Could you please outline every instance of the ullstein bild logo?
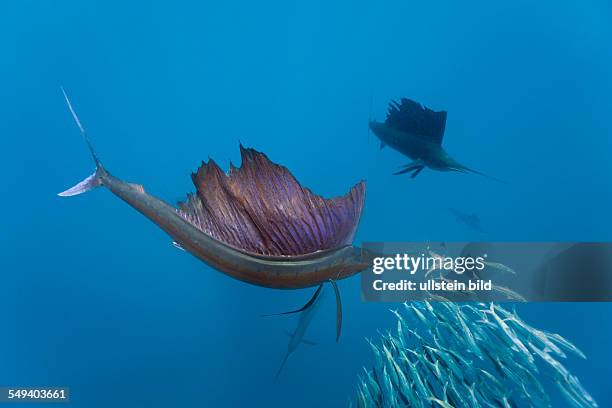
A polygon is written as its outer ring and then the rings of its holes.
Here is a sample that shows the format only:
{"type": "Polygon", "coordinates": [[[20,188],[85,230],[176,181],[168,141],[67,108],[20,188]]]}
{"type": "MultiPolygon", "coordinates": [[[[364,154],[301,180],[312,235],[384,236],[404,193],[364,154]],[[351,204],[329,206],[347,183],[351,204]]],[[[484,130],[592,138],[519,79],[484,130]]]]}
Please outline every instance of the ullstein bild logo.
{"type": "Polygon", "coordinates": [[[365,243],[364,248],[371,256],[371,269],[362,273],[362,298],[366,301],[377,301],[398,302],[427,299],[438,301],[612,301],[612,245],[608,243],[548,243],[512,242],[480,243],[454,242],[450,243],[365,243]]]}

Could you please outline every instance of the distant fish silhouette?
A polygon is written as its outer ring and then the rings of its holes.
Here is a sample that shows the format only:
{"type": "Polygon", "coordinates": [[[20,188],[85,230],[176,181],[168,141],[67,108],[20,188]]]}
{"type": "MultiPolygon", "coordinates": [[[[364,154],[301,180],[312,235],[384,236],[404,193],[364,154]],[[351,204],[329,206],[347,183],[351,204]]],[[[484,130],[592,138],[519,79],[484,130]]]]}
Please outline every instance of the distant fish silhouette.
{"type": "Polygon", "coordinates": [[[322,291],[322,287],[319,287],[314,297],[314,301],[310,305],[300,312],[298,322],[293,333],[288,333],[289,337],[290,337],[286,353],[276,374],[276,378],[278,378],[284,367],[290,355],[297,349],[300,344],[314,345],[317,344],[304,338],[307,330],[310,325],[315,314],[324,296],[324,291],[322,291]]]}
{"type": "Polygon", "coordinates": [[[397,175],[412,172],[411,178],[415,178],[425,167],[440,171],[446,171],[469,172],[489,177],[483,173],[467,167],[450,157],[442,147],[442,141],[445,130],[447,115],[447,111],[434,111],[410,99],[402,98],[400,103],[393,101],[389,104],[387,116],[384,123],[373,120],[369,121],[369,127],[380,140],[381,149],[387,145],[414,160],[402,169],[393,174],[397,175]]]}
{"type": "Polygon", "coordinates": [[[460,222],[467,226],[471,229],[477,232],[481,233],[485,232],[482,226],[481,221],[479,217],[476,213],[468,214],[453,208],[448,208],[449,212],[460,222]]]}
{"type": "Polygon", "coordinates": [[[102,185],[147,217],[161,228],[172,238],[174,245],[192,254],[212,267],[234,278],[259,286],[281,289],[296,289],[320,286],[329,281],[335,291],[337,303],[337,340],[340,335],[342,316],[340,296],[336,281],[353,275],[368,268],[373,254],[351,244],[359,222],[365,199],[365,182],[358,183],[344,196],[328,199],[318,196],[300,184],[286,168],[273,163],[262,153],[240,146],[242,161],[241,168],[230,167],[229,174],[224,173],[213,160],[203,163],[192,177],[197,193],[187,195],[187,200],[176,208],[146,192],[142,185],[126,182],[110,174],[102,165],[90,142],[86,133],[65,92],[63,92],[70,111],[90,151],[96,166],[95,172],[84,180],[58,195],[66,197],[81,194],[102,185]]]}

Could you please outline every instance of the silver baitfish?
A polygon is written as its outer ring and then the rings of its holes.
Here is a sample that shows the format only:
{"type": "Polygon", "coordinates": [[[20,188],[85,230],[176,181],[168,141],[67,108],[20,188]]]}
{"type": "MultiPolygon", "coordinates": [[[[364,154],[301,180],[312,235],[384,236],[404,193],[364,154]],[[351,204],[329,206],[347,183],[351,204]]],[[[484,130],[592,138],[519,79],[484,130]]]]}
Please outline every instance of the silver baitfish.
{"type": "Polygon", "coordinates": [[[448,408],[511,407],[529,406],[552,407],[546,385],[555,386],[570,406],[581,408],[597,408],[598,404],[583,387],[580,382],[558,359],[567,357],[563,350],[583,358],[587,358],[578,348],[560,335],[536,329],[520,318],[515,311],[510,311],[497,304],[465,304],[429,302],[425,301],[406,304],[404,313],[393,311],[398,321],[398,332],[384,334],[380,348],[370,342],[375,355],[375,363],[372,369],[364,368],[365,375],[361,376],[356,390],[358,407],[440,407],[448,408]]]}

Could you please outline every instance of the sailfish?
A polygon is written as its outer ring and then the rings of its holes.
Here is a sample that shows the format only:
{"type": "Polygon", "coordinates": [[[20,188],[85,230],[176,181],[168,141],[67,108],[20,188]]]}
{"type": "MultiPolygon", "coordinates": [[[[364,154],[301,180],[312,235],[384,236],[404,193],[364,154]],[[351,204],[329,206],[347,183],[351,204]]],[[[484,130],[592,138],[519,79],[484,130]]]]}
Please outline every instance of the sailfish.
{"type": "Polygon", "coordinates": [[[90,152],[96,167],[94,173],[74,186],[58,194],[63,197],[78,195],[99,187],[104,187],[138,211],[168,234],[176,245],[215,269],[231,277],[257,286],[279,289],[296,289],[317,287],[313,297],[301,308],[284,314],[302,312],[314,304],[323,284],[329,282],[334,290],[336,298],[336,342],[341,337],[342,309],[340,294],[336,281],[349,277],[368,268],[373,257],[369,251],[352,245],[364,205],[365,195],[365,181],[358,182],[343,196],[327,199],[302,186],[286,167],[273,163],[265,154],[240,145],[242,165],[238,168],[231,165],[227,174],[211,159],[204,163],[191,176],[196,191],[175,207],[147,192],[142,185],[124,181],[113,175],[103,166],[65,91],[62,89],[68,107],[90,152]]]}
{"type": "Polygon", "coordinates": [[[402,170],[393,174],[397,175],[411,173],[411,178],[415,178],[425,167],[439,171],[446,171],[469,172],[489,177],[460,163],[451,157],[442,146],[442,141],[445,131],[447,116],[447,111],[435,111],[407,98],[402,98],[399,103],[395,101],[390,101],[384,123],[373,120],[369,120],[369,127],[380,140],[381,149],[388,145],[397,151],[413,160],[412,162],[404,165],[402,170]]]}
{"type": "Polygon", "coordinates": [[[313,302],[309,307],[300,313],[296,327],[293,333],[288,332],[289,340],[287,350],[278,370],[275,377],[278,378],[284,367],[290,355],[294,353],[300,344],[314,345],[317,344],[304,338],[304,337],[324,296],[324,292],[321,291],[321,286],[317,290],[318,293],[313,302]]]}

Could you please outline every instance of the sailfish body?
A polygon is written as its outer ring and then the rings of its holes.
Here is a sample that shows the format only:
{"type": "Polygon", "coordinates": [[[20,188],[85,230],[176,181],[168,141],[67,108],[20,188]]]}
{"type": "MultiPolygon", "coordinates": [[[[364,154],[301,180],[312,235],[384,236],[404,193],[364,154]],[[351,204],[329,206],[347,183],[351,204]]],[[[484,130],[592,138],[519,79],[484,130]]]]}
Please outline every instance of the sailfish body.
{"type": "Polygon", "coordinates": [[[415,177],[426,167],[439,171],[450,171],[469,172],[484,175],[467,167],[454,160],[442,147],[442,142],[446,125],[447,111],[434,111],[410,99],[402,98],[400,103],[393,101],[389,104],[386,120],[382,123],[374,120],[369,122],[369,126],[372,131],[381,141],[381,148],[389,146],[399,152],[413,160],[413,162],[405,165],[403,169],[395,174],[403,174],[412,172],[411,178],[415,177]]]}
{"type": "Polygon", "coordinates": [[[78,195],[97,187],[105,187],[145,216],[167,233],[177,245],[222,273],[254,285],[279,289],[297,289],[318,286],[330,281],[336,293],[339,337],[341,320],[341,303],[336,281],[356,274],[369,266],[371,257],[366,251],[351,245],[360,219],[365,197],[365,182],[358,183],[344,196],[326,199],[313,193],[299,183],[287,169],[272,162],[262,153],[240,146],[242,161],[241,168],[232,167],[226,175],[212,159],[203,163],[192,177],[196,190],[177,208],[146,192],[142,185],[126,182],[112,175],[103,167],[66,95],[64,94],[71,112],[91,152],[96,165],[95,172],[77,185],[59,194],[63,196],[78,195]]]}

